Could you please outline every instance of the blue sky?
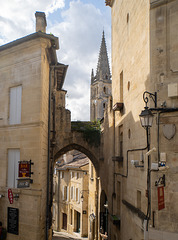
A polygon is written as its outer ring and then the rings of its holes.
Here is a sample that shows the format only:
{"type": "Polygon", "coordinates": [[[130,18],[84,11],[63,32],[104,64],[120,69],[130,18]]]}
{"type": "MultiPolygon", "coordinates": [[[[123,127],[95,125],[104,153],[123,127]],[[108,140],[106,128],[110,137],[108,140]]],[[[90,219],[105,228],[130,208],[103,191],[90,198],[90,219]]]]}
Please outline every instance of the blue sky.
{"type": "Polygon", "coordinates": [[[59,62],[69,65],[68,71],[65,80],[64,89],[67,90],[66,106],[71,112],[72,120],[89,120],[90,110],[90,77],[92,67],[96,72],[99,51],[103,30],[104,28],[109,59],[111,55],[111,19],[110,8],[105,6],[105,0],[24,0],[7,0],[1,2],[0,21],[0,45],[7,43],[16,39],[32,33],[35,31],[35,11],[43,11],[46,13],[47,21],[47,33],[52,33],[59,38],[60,49],[57,53],[59,62]]]}

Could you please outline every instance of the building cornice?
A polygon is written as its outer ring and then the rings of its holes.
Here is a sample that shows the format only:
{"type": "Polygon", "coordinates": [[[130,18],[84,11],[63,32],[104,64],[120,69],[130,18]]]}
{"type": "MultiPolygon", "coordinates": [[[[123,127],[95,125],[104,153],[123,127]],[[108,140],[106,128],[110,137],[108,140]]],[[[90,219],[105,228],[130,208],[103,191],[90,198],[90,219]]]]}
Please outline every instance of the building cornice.
{"type": "Polygon", "coordinates": [[[18,45],[25,42],[38,38],[42,38],[51,40],[52,45],[57,51],[59,48],[59,44],[58,37],[53,36],[55,35],[48,34],[41,32],[35,32],[35,33],[28,35],[19,39],[13,41],[4,45],[0,46],[0,51],[6,50],[7,49],[18,45]]]}

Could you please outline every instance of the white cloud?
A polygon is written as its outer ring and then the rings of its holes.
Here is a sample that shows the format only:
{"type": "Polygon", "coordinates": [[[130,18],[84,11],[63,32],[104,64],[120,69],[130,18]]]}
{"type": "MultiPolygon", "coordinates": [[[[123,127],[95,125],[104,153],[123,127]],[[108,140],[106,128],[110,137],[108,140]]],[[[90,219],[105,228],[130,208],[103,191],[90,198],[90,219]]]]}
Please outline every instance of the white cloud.
{"type": "Polygon", "coordinates": [[[79,120],[89,120],[90,88],[90,77],[92,68],[96,69],[103,28],[105,31],[107,46],[109,47],[108,51],[110,54],[110,16],[109,11],[105,11],[105,16],[96,6],[89,4],[84,0],[71,0],[68,9],[65,8],[65,0],[8,0],[4,1],[1,1],[0,24],[0,43],[1,45],[34,32],[35,30],[35,11],[43,11],[46,13],[48,25],[47,28],[47,32],[59,37],[60,49],[58,52],[58,61],[69,65],[68,71],[66,77],[64,88],[68,91],[67,106],[71,111],[72,115],[72,119],[79,120]],[[53,15],[55,15],[55,21],[51,21],[53,15]]]}
{"type": "MultiPolygon", "coordinates": [[[[101,13],[101,11],[91,4],[86,4],[79,0],[75,1],[71,1],[69,9],[61,11],[61,14],[63,21],[52,26],[50,30],[54,35],[59,36],[60,46],[61,49],[58,52],[58,61],[64,63],[69,64],[68,73],[67,72],[64,88],[68,91],[67,106],[71,111],[73,120],[89,120],[90,110],[90,77],[92,68],[96,69],[97,65],[99,51],[102,35],[103,27],[105,30],[106,35],[110,40],[110,19],[108,14],[108,18],[101,13]]],[[[108,38],[107,40],[106,38],[107,44],[110,53],[110,47],[108,38]]]]}
{"type": "Polygon", "coordinates": [[[35,15],[34,15],[36,11],[42,11],[46,12],[46,14],[52,13],[58,9],[64,7],[64,0],[50,0],[52,1],[46,0],[8,0],[4,1],[1,1],[0,22],[0,43],[3,44],[5,43],[24,36],[29,34],[35,31],[35,15]]]}

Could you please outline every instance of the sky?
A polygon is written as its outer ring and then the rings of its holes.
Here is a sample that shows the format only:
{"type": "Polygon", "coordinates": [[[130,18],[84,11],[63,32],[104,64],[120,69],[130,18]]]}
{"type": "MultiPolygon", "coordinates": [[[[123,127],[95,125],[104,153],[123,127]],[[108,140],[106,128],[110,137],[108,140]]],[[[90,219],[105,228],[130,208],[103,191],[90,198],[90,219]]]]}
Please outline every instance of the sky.
{"type": "Polygon", "coordinates": [[[53,34],[59,38],[59,44],[60,48],[57,52],[58,62],[69,65],[63,89],[67,90],[66,101],[66,108],[71,111],[71,117],[73,121],[79,120],[84,121],[90,120],[90,80],[92,67],[94,69],[94,73],[96,73],[98,59],[103,29],[104,31],[108,52],[109,62],[111,57],[111,8],[105,6],[105,0],[5,0],[0,0],[0,4],[1,8],[0,13],[0,45],[4,44],[35,32],[35,11],[41,11],[46,13],[47,23],[47,27],[46,32],[53,34]]]}

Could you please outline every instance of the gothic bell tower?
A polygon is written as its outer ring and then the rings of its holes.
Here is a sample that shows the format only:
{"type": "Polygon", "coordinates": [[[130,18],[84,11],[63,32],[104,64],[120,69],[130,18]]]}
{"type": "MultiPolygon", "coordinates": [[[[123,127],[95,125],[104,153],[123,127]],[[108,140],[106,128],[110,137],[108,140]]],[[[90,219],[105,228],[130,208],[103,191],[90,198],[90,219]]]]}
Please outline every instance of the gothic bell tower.
{"type": "Polygon", "coordinates": [[[91,121],[98,120],[102,119],[104,116],[104,111],[107,107],[109,99],[109,96],[111,96],[111,82],[112,84],[111,77],[109,63],[108,59],[107,50],[105,39],[104,30],[103,32],[102,39],[100,49],[97,67],[96,74],[94,77],[94,72],[92,68],[91,76],[90,95],[90,119],[91,121]]]}

